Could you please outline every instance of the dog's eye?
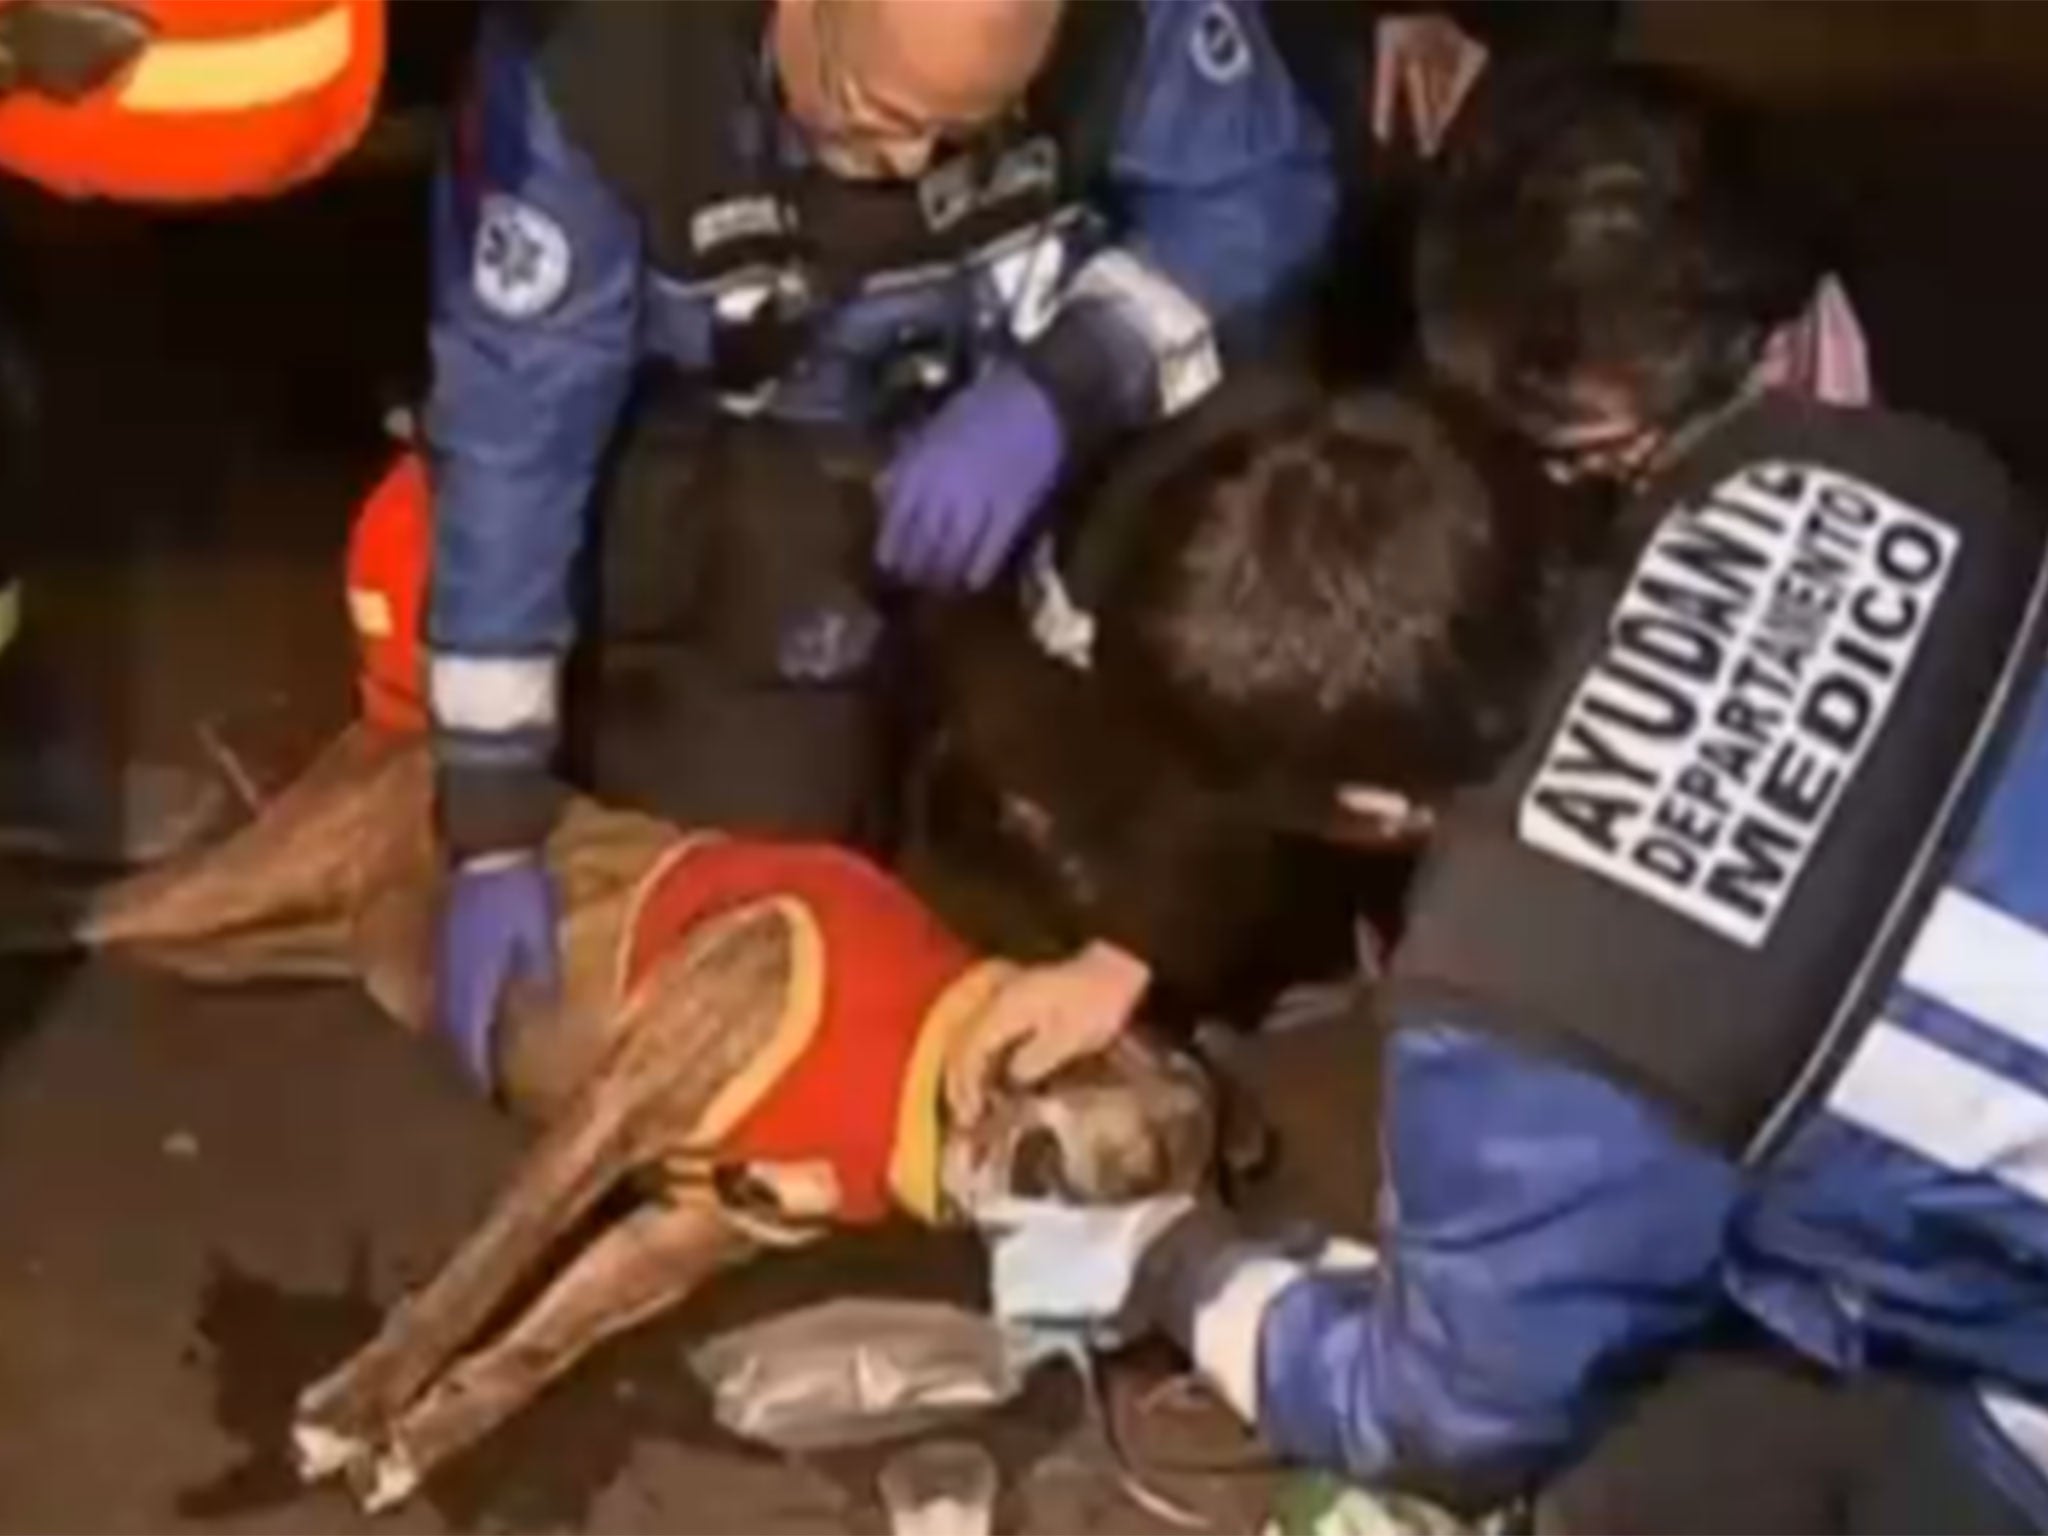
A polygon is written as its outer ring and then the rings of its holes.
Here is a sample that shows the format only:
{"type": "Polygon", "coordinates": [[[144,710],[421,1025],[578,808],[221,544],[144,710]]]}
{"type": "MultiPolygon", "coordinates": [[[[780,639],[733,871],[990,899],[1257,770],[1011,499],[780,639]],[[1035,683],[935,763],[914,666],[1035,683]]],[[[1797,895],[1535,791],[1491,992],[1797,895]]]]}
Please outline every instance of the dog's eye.
{"type": "Polygon", "coordinates": [[[1010,1192],[1019,1198],[1035,1199],[1053,1198],[1064,1194],[1064,1168],[1062,1152],[1056,1136],[1044,1127],[1027,1130],[1019,1139],[1012,1154],[1009,1175],[1010,1192]]]}

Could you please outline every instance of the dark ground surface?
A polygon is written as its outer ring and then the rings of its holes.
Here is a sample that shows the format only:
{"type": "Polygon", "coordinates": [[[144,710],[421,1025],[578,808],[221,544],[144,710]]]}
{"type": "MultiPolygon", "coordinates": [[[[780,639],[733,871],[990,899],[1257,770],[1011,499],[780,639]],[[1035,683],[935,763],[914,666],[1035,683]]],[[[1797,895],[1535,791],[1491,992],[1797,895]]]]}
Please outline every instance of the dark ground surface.
{"type": "MultiPolygon", "coordinates": [[[[381,1307],[431,1267],[474,1217],[513,1153],[512,1135],[435,1063],[345,990],[200,993],[114,963],[0,973],[0,1531],[333,1531],[364,1527],[338,1494],[295,1490],[275,1458],[293,1394],[367,1335],[381,1307]]],[[[45,618],[80,692],[125,737],[184,751],[196,719],[283,700],[308,732],[342,718],[345,642],[334,576],[349,507],[379,467],[379,405],[403,394],[416,349],[415,189],[364,182],[271,208],[174,224],[31,204],[5,210],[51,375],[51,428],[58,473],[35,530],[45,618]]],[[[718,1436],[680,1364],[685,1343],[731,1317],[844,1287],[966,1294],[972,1267],[957,1251],[852,1244],[737,1284],[604,1354],[383,1530],[787,1531],[879,1530],[866,1457],[788,1464],[718,1436]]],[[[1892,115],[1807,130],[1786,142],[1823,163],[1853,232],[1850,270],[1875,322],[1879,366],[1896,394],[1990,429],[2036,475],[2048,465],[2035,360],[2048,348],[2048,309],[2036,297],[2047,244],[2032,128],[1892,115]]],[[[1007,1469],[1006,1530],[1158,1530],[1115,1491],[1071,1386],[1055,1378],[983,1431],[1007,1469]]],[[[1359,1201],[1369,1041],[1283,1041],[1261,1066],[1269,1104],[1293,1147],[1316,1149],[1291,1173],[1323,1206],[1359,1201]]],[[[1222,1529],[1249,1529],[1258,1489],[1242,1481],[1171,1485],[1211,1505],[1222,1529]]]]}

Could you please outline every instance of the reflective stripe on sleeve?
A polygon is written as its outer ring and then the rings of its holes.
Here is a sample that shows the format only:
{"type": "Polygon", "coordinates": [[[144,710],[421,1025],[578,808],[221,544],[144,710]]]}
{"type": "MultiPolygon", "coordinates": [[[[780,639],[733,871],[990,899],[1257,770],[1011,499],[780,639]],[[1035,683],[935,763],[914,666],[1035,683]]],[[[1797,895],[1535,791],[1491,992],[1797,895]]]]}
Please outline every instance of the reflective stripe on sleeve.
{"type": "Polygon", "coordinates": [[[1940,894],[1909,954],[1902,977],[1908,986],[2043,1054],[2048,1054],[2048,935],[1965,892],[1951,888],[1940,894]]]}
{"type": "Polygon", "coordinates": [[[2048,1481],[2048,1410],[2032,1402],[1995,1389],[1987,1388],[1979,1392],[1978,1397],[1985,1414],[2006,1441],[2030,1463],[2040,1477],[2048,1481]]]}
{"type": "Polygon", "coordinates": [[[2048,1098],[1890,1021],[1879,1020],[1859,1046],[1828,1097],[1827,1110],[1844,1121],[1943,1168],[1992,1179],[2039,1202],[2048,1203],[2048,1098]]]}
{"type": "Polygon", "coordinates": [[[1195,300],[1157,268],[1123,249],[1100,252],[1080,267],[1062,304],[1103,302],[1142,339],[1155,364],[1160,413],[1169,417],[1195,404],[1216,386],[1223,372],[1208,315],[1195,300]]]}
{"type": "Polygon", "coordinates": [[[1294,1261],[1262,1255],[1242,1263],[1195,1313],[1191,1351],[1197,1368],[1237,1414],[1247,1422],[1257,1422],[1260,1338],[1267,1310],[1278,1295],[1310,1273],[1294,1261]]]}
{"type": "Polygon", "coordinates": [[[429,665],[429,687],[432,715],[437,726],[447,730],[490,735],[554,730],[558,715],[559,660],[553,656],[508,658],[436,655],[429,665]]]}

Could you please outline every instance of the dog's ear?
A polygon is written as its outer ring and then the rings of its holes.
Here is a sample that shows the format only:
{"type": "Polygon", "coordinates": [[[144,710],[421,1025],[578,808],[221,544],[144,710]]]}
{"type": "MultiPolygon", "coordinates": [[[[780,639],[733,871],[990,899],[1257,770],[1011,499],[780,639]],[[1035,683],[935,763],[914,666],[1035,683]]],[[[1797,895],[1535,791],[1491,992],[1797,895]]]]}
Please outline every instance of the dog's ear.
{"type": "Polygon", "coordinates": [[[1227,1025],[1212,1022],[1197,1028],[1184,1055],[1190,1069],[1202,1075],[1212,1108],[1213,1126],[1212,1175],[1225,1199],[1234,1200],[1246,1186],[1268,1173],[1278,1148],[1272,1124],[1254,1093],[1231,1062],[1240,1041],[1227,1025]]]}

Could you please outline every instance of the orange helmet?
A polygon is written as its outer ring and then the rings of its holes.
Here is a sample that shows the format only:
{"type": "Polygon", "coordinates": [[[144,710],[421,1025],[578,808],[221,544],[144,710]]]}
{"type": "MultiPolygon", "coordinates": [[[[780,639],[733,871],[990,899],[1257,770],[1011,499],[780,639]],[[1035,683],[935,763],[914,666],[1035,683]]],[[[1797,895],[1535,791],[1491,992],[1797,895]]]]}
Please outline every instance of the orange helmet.
{"type": "Polygon", "coordinates": [[[431,494],[423,456],[408,448],[398,458],[360,508],[351,535],[347,559],[347,601],[357,643],[359,703],[364,717],[373,726],[400,734],[425,730],[428,716],[424,698],[423,612],[431,553],[431,494]]]}
{"type": "Polygon", "coordinates": [[[0,166],[64,195],[165,203],[206,202],[276,193],[320,174],[354,145],[371,116],[383,73],[386,47],[384,0],[0,0],[0,166]]]}

